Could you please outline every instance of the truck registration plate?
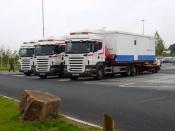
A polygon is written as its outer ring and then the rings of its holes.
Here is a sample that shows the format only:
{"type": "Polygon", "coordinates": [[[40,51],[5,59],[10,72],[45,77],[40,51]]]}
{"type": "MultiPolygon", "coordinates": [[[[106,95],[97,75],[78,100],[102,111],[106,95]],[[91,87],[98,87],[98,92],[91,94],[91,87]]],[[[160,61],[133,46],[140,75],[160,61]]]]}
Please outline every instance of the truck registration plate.
{"type": "Polygon", "coordinates": [[[72,76],[79,76],[79,74],[72,74],[72,76]]]}
{"type": "Polygon", "coordinates": [[[40,73],[41,76],[42,74],[42,76],[46,74],[44,73],[40,73]]]}

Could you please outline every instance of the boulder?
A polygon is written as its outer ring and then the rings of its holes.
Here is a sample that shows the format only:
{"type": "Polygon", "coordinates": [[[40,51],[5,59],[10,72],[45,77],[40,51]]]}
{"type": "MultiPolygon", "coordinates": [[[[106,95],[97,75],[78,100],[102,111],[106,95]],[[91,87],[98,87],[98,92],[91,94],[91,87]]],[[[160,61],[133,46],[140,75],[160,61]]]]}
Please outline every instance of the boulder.
{"type": "Polygon", "coordinates": [[[60,112],[60,105],[61,101],[60,97],[54,95],[50,93],[36,90],[24,90],[23,95],[22,93],[22,98],[19,106],[22,119],[24,120],[28,120],[33,121],[42,120],[46,118],[50,119],[54,119],[57,118],[60,112]]]}

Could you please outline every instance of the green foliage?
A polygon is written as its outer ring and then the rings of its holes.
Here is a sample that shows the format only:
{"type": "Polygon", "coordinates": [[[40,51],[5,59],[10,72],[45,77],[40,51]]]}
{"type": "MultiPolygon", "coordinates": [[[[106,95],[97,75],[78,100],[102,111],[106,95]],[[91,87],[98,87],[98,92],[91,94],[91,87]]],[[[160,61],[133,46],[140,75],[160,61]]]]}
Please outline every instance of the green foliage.
{"type": "Polygon", "coordinates": [[[173,45],[170,45],[168,49],[171,51],[171,56],[175,56],[175,44],[171,44],[173,45]]]}
{"type": "Polygon", "coordinates": [[[16,50],[12,51],[14,50],[9,49],[5,49],[4,46],[1,46],[0,49],[0,70],[4,70],[4,69],[8,68],[10,62],[13,62],[16,66],[18,64],[18,60],[19,56],[18,55],[18,51],[16,50]]]}
{"type": "MultiPolygon", "coordinates": [[[[10,67],[10,65],[1,65],[0,67],[0,71],[8,71],[10,67]]],[[[15,71],[19,71],[19,65],[18,64],[14,64],[14,67],[15,71]]]]}
{"type": "Polygon", "coordinates": [[[165,50],[164,42],[157,31],[156,31],[155,35],[156,49],[156,55],[158,56],[162,56],[163,54],[164,49],[165,50]]]}
{"type": "Polygon", "coordinates": [[[0,131],[101,131],[100,129],[92,128],[81,128],[69,123],[64,121],[65,120],[46,120],[38,122],[34,122],[22,121],[20,118],[20,114],[18,110],[18,104],[15,102],[2,97],[0,97],[0,131]]]}

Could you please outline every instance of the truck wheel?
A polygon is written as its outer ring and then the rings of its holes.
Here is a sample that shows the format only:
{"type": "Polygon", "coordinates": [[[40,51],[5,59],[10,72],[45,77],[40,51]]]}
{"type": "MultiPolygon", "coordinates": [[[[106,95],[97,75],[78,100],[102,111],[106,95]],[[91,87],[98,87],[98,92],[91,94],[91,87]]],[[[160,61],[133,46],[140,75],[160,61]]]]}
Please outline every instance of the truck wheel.
{"type": "Polygon", "coordinates": [[[126,71],[126,76],[131,76],[131,68],[129,66],[126,71]]]}
{"type": "Polygon", "coordinates": [[[124,77],[126,76],[126,72],[124,72],[120,73],[121,76],[124,77]]]}
{"type": "Polygon", "coordinates": [[[158,68],[156,66],[154,73],[158,73],[158,68]]]}
{"type": "Polygon", "coordinates": [[[29,73],[24,73],[25,76],[30,76],[32,74],[28,72],[29,73]]]}
{"type": "Polygon", "coordinates": [[[41,80],[42,79],[46,79],[48,77],[45,75],[40,75],[41,80]]]}
{"type": "Polygon", "coordinates": [[[58,75],[58,78],[64,78],[64,73],[62,73],[58,75]]]}
{"type": "Polygon", "coordinates": [[[96,79],[99,80],[103,79],[104,77],[104,73],[103,68],[98,68],[96,74],[96,79]]]}
{"type": "Polygon", "coordinates": [[[136,67],[134,65],[131,69],[131,76],[135,76],[137,73],[136,67]]]}
{"type": "Polygon", "coordinates": [[[78,80],[78,76],[71,76],[70,79],[73,80],[78,80]]]}

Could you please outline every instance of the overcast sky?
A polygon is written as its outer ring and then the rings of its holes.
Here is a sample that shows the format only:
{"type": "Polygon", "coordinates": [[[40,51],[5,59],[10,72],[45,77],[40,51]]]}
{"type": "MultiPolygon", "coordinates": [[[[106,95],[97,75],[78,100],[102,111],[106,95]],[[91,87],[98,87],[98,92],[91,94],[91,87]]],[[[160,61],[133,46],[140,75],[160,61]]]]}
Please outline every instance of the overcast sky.
{"type": "MultiPolygon", "coordinates": [[[[137,33],[142,33],[142,24],[141,19],[145,19],[145,35],[154,35],[155,31],[157,30],[162,38],[165,40],[167,46],[170,44],[175,43],[175,0],[44,0],[45,4],[45,18],[46,36],[58,36],[67,34],[72,31],[87,29],[95,30],[106,26],[106,30],[116,30],[137,33]]],[[[41,5],[41,0],[0,0],[0,46],[4,45],[7,48],[18,49],[20,45],[23,41],[27,41],[42,38],[42,28],[41,5]]]]}

